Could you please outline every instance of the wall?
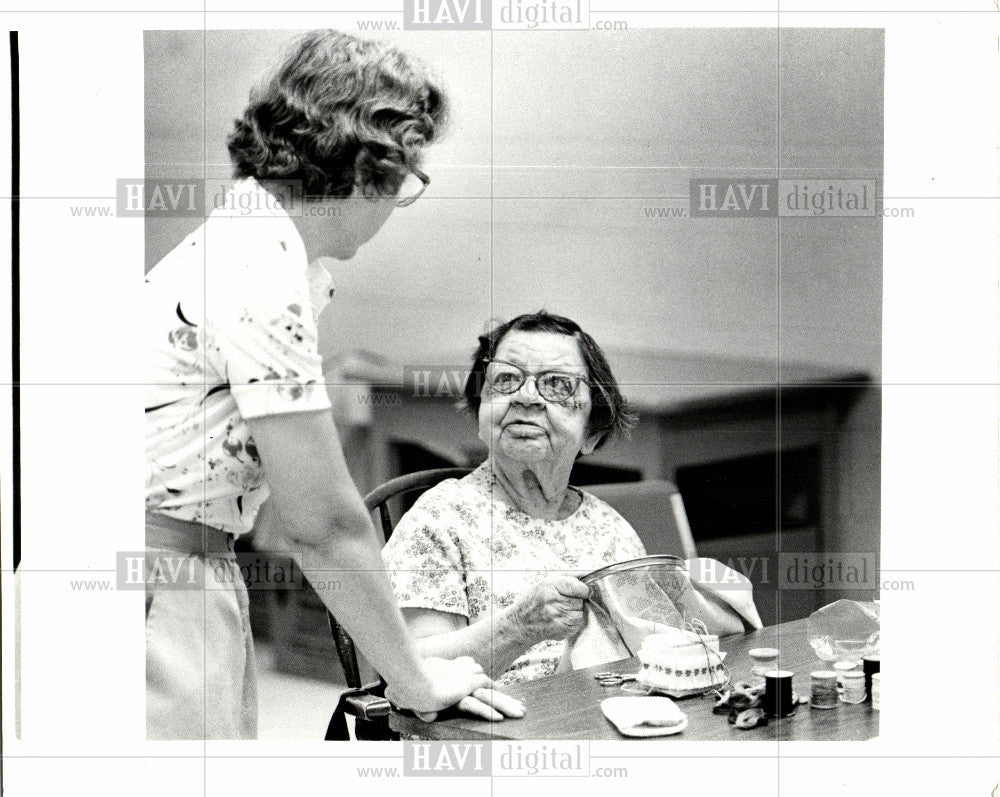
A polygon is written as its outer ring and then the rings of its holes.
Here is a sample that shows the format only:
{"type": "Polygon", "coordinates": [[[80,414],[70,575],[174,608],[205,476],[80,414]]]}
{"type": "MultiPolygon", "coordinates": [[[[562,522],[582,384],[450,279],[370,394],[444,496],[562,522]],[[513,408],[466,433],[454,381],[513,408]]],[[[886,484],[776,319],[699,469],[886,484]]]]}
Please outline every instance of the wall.
{"type": "MultiPolygon", "coordinates": [[[[397,34],[396,40],[438,67],[452,90],[455,123],[448,138],[428,152],[432,187],[418,203],[395,214],[381,234],[349,262],[333,264],[338,294],[321,324],[323,354],[358,347],[413,364],[462,355],[488,318],[546,307],[578,318],[606,345],[820,363],[881,374],[881,227],[878,219],[814,219],[742,221],[648,218],[646,208],[685,206],[689,177],[709,174],[774,176],[778,163],[789,173],[880,177],[882,165],[882,32],[875,30],[809,30],[721,29],[602,32],[497,32],[490,36],[466,33],[397,34]]],[[[224,137],[255,79],[274,61],[292,32],[257,31],[153,32],[146,34],[146,148],[149,174],[228,172],[224,137]]],[[[147,223],[147,265],[152,265],[194,225],[191,219],[147,223]]]]}

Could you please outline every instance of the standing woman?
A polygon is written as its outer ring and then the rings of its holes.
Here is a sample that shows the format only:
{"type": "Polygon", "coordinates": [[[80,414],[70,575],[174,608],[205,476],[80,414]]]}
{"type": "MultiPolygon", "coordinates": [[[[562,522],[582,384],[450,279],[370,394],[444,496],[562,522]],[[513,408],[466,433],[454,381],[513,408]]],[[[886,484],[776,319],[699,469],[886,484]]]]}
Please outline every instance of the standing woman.
{"type": "Polygon", "coordinates": [[[252,529],[263,502],[271,497],[259,523],[269,548],[288,551],[314,584],[321,597],[389,685],[387,696],[399,706],[432,713],[460,701],[467,710],[494,719],[523,713],[523,707],[489,689],[491,681],[470,657],[451,660],[418,657],[386,579],[375,532],[347,469],[331,414],[317,343],[317,317],[330,298],[330,276],[316,258],[349,259],[377,233],[395,208],[413,203],[430,181],[420,168],[421,150],[438,136],[445,113],[445,96],[419,64],[399,51],[333,31],[314,31],[301,38],[279,70],[256,90],[228,140],[238,182],[224,204],[147,275],[146,292],[148,365],[146,413],[147,675],[147,737],[152,739],[255,738],[257,726],[256,670],[246,591],[233,554],[233,538],[252,529]]]}

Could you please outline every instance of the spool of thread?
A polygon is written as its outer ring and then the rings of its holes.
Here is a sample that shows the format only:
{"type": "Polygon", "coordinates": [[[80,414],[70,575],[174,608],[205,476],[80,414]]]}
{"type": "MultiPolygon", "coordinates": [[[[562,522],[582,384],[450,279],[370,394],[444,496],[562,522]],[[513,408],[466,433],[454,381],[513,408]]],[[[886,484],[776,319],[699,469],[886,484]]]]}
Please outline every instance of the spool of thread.
{"type": "Polygon", "coordinates": [[[862,667],[865,677],[866,700],[871,700],[872,690],[872,676],[880,672],[880,655],[864,656],[862,663],[862,667]]]}
{"type": "Polygon", "coordinates": [[[873,673],[871,679],[872,687],[871,696],[872,708],[877,711],[880,710],[880,673],[873,673]]]}
{"type": "Polygon", "coordinates": [[[777,718],[788,716],[794,708],[792,684],[793,672],[781,670],[776,670],[764,673],[765,689],[762,701],[762,706],[767,716],[777,718]]]}
{"type": "Polygon", "coordinates": [[[866,697],[865,684],[865,676],[863,672],[857,669],[845,672],[840,677],[842,688],[840,695],[840,700],[845,703],[852,704],[863,703],[866,697]]]}
{"type": "Polygon", "coordinates": [[[832,671],[824,670],[811,672],[811,687],[810,704],[812,708],[821,709],[832,709],[837,707],[838,701],[838,689],[837,674],[832,671]]]}
{"type": "Polygon", "coordinates": [[[843,686],[843,674],[847,672],[854,671],[859,672],[857,663],[850,661],[838,661],[833,664],[832,669],[836,672],[838,687],[842,692],[843,686]]]}

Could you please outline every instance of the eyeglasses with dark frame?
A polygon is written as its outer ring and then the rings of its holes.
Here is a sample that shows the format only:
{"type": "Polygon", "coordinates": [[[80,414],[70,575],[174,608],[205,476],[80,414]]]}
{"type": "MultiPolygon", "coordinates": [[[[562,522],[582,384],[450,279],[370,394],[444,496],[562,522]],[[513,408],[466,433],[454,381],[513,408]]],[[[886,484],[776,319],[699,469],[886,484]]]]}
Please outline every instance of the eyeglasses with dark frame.
{"type": "Polygon", "coordinates": [[[396,200],[396,207],[405,207],[414,203],[423,193],[430,184],[430,177],[418,169],[410,167],[400,186],[396,200]]]}
{"type": "Polygon", "coordinates": [[[581,383],[589,383],[588,379],[580,375],[554,370],[531,372],[513,363],[495,359],[486,359],[486,382],[490,389],[505,395],[516,393],[530,377],[534,378],[537,392],[545,400],[554,403],[564,402],[576,394],[581,383]]]}

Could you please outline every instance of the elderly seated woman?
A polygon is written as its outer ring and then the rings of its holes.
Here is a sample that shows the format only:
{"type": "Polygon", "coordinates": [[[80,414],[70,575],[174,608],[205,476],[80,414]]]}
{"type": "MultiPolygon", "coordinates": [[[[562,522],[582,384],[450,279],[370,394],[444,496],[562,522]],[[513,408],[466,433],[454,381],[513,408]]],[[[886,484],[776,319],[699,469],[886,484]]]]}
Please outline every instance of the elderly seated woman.
{"type": "Polygon", "coordinates": [[[400,521],[382,554],[402,610],[423,656],[473,656],[500,684],[534,679],[555,673],[566,643],[585,623],[583,604],[589,590],[576,576],[611,563],[646,555],[634,529],[608,503],[567,484],[575,461],[629,428],[633,420],[604,355],[592,337],[567,318],[541,312],[515,318],[482,337],[464,391],[468,409],[478,420],[479,436],[489,449],[488,461],[464,478],[447,480],[426,492],[400,521]]]}

